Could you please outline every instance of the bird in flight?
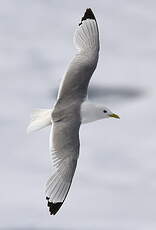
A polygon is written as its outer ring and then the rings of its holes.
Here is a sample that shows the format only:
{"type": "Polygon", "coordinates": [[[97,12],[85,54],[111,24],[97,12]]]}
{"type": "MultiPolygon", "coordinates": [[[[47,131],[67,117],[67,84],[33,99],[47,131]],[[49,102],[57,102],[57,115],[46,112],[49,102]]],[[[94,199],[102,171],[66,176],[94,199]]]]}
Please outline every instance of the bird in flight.
{"type": "Polygon", "coordinates": [[[75,32],[74,38],[74,42],[77,52],[69,66],[67,71],[60,85],[56,102],[52,109],[38,109],[33,111],[30,123],[27,130],[29,132],[35,131],[45,127],[51,125],[50,142],[50,151],[55,169],[49,178],[46,184],[46,189],[45,193],[49,209],[51,215],[55,215],[62,205],[67,195],[70,188],[77,164],[77,162],[79,155],[79,148],[80,144],[79,139],[79,131],[81,124],[87,123],[105,118],[118,118],[120,117],[104,106],[98,104],[94,104],[88,101],[87,94],[88,85],[92,75],[97,65],[99,53],[99,34],[97,22],[92,10],[88,7],[75,32]]]}

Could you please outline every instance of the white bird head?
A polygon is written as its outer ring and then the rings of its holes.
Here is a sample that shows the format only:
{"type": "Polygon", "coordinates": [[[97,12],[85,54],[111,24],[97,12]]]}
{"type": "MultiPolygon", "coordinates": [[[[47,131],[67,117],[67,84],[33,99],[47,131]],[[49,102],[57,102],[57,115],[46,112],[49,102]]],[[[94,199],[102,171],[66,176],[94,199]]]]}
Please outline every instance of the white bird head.
{"type": "Polygon", "coordinates": [[[120,117],[116,114],[111,111],[111,110],[106,107],[102,105],[94,104],[86,102],[84,102],[81,107],[81,122],[83,123],[87,123],[102,119],[107,118],[115,118],[119,119],[120,117]]]}
{"type": "Polygon", "coordinates": [[[97,116],[100,117],[102,118],[100,119],[107,118],[111,118],[109,117],[120,119],[120,117],[116,114],[111,111],[111,110],[106,107],[102,105],[96,105],[97,116]]]}

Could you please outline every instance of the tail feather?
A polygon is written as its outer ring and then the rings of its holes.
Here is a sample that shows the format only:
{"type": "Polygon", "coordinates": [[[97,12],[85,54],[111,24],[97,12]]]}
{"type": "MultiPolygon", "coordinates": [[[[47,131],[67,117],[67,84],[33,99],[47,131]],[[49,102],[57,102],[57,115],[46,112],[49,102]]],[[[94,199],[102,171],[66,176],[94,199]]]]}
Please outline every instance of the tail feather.
{"type": "Polygon", "coordinates": [[[52,111],[51,109],[47,110],[49,109],[36,109],[32,112],[31,117],[31,121],[27,129],[27,133],[28,133],[39,130],[47,126],[51,125],[51,115],[52,111]]]}

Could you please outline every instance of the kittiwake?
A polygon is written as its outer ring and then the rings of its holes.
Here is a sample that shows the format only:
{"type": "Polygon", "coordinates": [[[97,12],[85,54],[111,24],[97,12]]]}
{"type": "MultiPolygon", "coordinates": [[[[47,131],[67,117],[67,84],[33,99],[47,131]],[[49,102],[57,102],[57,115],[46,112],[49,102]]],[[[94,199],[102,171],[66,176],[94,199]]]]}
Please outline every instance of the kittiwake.
{"type": "Polygon", "coordinates": [[[79,148],[80,144],[79,139],[79,130],[81,124],[92,122],[100,119],[112,117],[116,119],[120,117],[104,106],[98,104],[94,104],[88,101],[87,94],[88,85],[92,75],[97,65],[100,45],[99,44],[99,34],[97,22],[92,10],[88,7],[75,32],[74,38],[74,42],[77,52],[69,66],[67,71],[60,86],[56,102],[52,109],[47,110],[43,109],[35,110],[32,114],[32,119],[27,129],[28,133],[45,127],[51,125],[50,142],[50,152],[53,158],[53,162],[56,169],[49,178],[46,184],[46,189],[45,193],[49,209],[51,215],[55,215],[62,205],[67,195],[70,188],[77,164],[77,162],[79,155],[79,148]]]}

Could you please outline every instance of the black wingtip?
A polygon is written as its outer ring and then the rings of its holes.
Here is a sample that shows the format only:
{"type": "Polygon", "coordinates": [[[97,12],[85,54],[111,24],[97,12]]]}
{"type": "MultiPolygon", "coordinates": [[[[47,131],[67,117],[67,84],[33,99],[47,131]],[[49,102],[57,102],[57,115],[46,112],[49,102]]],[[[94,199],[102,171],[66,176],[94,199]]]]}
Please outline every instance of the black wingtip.
{"type": "Polygon", "coordinates": [[[96,21],[96,19],[92,10],[90,9],[92,8],[87,8],[83,17],[82,18],[80,24],[79,22],[79,27],[81,25],[84,20],[88,19],[92,19],[96,21]]]}
{"type": "Polygon", "coordinates": [[[56,203],[50,202],[48,197],[46,197],[46,200],[48,200],[48,204],[47,205],[49,208],[50,215],[55,215],[58,211],[62,205],[64,203],[62,202],[58,202],[56,203]]]}

